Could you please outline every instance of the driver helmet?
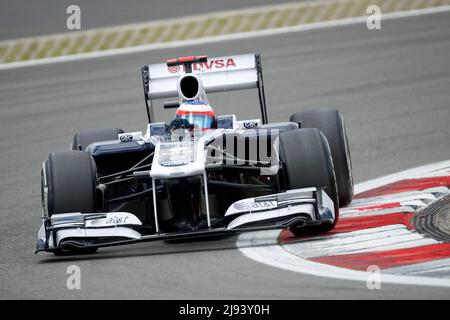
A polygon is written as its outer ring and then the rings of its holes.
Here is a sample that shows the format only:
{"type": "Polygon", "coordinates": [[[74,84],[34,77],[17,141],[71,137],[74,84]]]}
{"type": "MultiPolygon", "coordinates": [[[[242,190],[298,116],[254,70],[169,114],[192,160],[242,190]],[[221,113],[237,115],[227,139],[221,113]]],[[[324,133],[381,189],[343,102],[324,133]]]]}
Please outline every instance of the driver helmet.
{"type": "Polygon", "coordinates": [[[177,110],[175,120],[178,119],[184,120],[186,122],[191,126],[194,131],[206,131],[215,128],[216,123],[215,118],[215,112],[208,103],[200,100],[187,100],[182,102],[180,106],[177,110]]]}

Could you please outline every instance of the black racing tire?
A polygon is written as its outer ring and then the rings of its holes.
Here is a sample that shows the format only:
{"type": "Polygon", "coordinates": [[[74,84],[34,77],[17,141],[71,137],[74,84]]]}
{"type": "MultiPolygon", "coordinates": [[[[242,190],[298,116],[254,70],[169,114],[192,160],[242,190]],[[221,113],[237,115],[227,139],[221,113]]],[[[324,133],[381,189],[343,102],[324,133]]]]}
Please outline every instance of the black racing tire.
{"type": "Polygon", "coordinates": [[[354,192],[351,157],[343,118],[339,111],[335,109],[324,108],[301,111],[291,115],[290,120],[292,122],[301,123],[301,128],[317,128],[324,134],[328,141],[331,151],[337,182],[339,201],[341,207],[348,205],[352,200],[354,192]]]}
{"type": "Polygon", "coordinates": [[[86,149],[91,143],[104,141],[115,140],[118,138],[118,134],[124,133],[123,129],[117,128],[101,128],[97,129],[93,129],[85,130],[79,132],[74,135],[71,147],[72,150],[80,150],[85,151],[86,149]]]}
{"type": "Polygon", "coordinates": [[[46,196],[42,195],[44,209],[48,216],[55,214],[73,212],[80,212],[82,213],[95,212],[96,169],[94,160],[88,153],[80,151],[64,151],[62,152],[50,153],[44,163],[45,169],[43,169],[41,183],[43,191],[45,186],[47,190],[46,196]]]}
{"type": "MultiPolygon", "coordinates": [[[[96,179],[96,168],[94,160],[88,153],[81,151],[63,151],[65,152],[50,153],[48,157],[44,162],[41,174],[41,196],[44,215],[50,217],[53,215],[72,212],[91,213],[96,212],[96,201],[95,197],[96,179]]],[[[64,251],[60,250],[54,251],[55,255],[81,254],[92,253],[96,251],[96,248],[74,248],[74,250],[64,251]]]]}
{"type": "Polygon", "coordinates": [[[284,175],[287,189],[291,189],[313,187],[323,187],[335,205],[335,219],[333,223],[322,223],[321,225],[306,227],[293,227],[289,229],[296,235],[301,235],[305,232],[321,233],[333,229],[337,222],[339,217],[339,203],[336,180],[330,149],[327,141],[325,137],[318,129],[311,128],[288,131],[280,135],[280,158],[283,164],[284,175]]]}

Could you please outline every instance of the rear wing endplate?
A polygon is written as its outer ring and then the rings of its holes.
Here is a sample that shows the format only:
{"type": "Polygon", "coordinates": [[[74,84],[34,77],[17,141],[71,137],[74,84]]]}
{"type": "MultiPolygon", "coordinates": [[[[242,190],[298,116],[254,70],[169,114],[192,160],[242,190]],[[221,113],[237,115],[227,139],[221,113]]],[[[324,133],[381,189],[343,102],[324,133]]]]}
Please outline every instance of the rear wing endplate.
{"type": "MultiPolygon", "coordinates": [[[[261,111],[261,119],[264,124],[268,123],[267,112],[260,55],[257,52],[253,54],[247,54],[214,58],[210,58],[206,61],[202,62],[193,63],[189,71],[200,76],[204,88],[206,93],[210,93],[237,90],[254,89],[258,89],[258,93],[261,111]]],[[[156,99],[171,98],[178,97],[177,84],[179,77],[185,74],[185,65],[174,65],[170,63],[161,63],[144,66],[141,70],[142,75],[144,94],[149,122],[152,122],[153,114],[152,100],[156,99]]]]}

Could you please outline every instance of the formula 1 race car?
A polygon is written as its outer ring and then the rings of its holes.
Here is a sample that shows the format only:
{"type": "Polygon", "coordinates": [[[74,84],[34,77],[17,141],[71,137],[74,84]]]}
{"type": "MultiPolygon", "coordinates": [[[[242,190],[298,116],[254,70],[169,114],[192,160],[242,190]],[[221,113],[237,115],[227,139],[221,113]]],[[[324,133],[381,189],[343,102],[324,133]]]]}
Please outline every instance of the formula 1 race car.
{"type": "Polygon", "coordinates": [[[301,111],[292,115],[288,122],[269,123],[268,119],[260,54],[246,54],[209,59],[205,56],[193,56],[169,60],[165,63],[144,66],[141,70],[148,121],[146,132],[126,132],[117,128],[85,130],[74,135],[71,151],[50,153],[43,163],[41,175],[43,221],[38,234],[37,251],[48,251],[57,254],[93,253],[97,248],[145,241],[183,239],[260,230],[289,228],[295,235],[312,232],[319,233],[331,230],[338,220],[339,208],[351,202],[353,194],[351,162],[344,122],[340,113],[334,109],[317,109],[301,111]],[[235,114],[217,116],[206,98],[206,93],[257,88],[262,118],[238,121],[235,114]],[[152,122],[155,100],[178,97],[177,102],[163,102],[164,108],[177,108],[174,119],[167,122],[152,122]]]}

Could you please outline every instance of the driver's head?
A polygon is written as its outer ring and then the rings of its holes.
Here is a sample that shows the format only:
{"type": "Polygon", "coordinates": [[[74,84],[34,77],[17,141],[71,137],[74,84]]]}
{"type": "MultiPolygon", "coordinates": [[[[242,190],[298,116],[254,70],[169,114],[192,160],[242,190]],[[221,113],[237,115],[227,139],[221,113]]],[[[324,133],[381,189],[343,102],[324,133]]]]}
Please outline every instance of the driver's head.
{"type": "Polygon", "coordinates": [[[215,128],[216,123],[215,120],[215,114],[213,110],[209,104],[205,102],[198,100],[187,100],[182,103],[176,112],[176,119],[182,120],[182,122],[187,123],[195,130],[206,131],[206,130],[215,128]]]}

